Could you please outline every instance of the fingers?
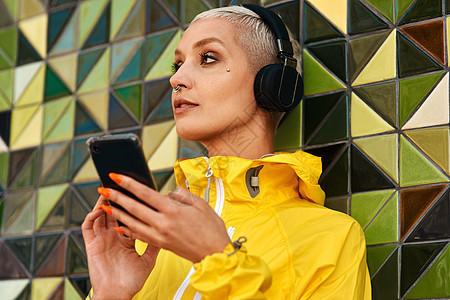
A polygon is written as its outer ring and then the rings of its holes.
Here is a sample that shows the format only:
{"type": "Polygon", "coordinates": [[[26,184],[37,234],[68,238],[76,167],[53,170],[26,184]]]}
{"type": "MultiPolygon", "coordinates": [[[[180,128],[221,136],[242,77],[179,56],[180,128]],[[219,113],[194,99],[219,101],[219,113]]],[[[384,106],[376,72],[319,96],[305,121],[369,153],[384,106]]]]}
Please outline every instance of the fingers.
{"type": "Polygon", "coordinates": [[[196,201],[205,202],[204,199],[194,194],[183,188],[179,187],[176,188],[176,189],[169,194],[169,198],[181,205],[194,205],[198,202],[196,201]]]}
{"type": "Polygon", "coordinates": [[[89,241],[95,238],[95,231],[94,226],[96,222],[103,215],[104,217],[104,212],[101,210],[95,210],[87,214],[87,215],[81,227],[83,236],[86,241],[89,241]]]}

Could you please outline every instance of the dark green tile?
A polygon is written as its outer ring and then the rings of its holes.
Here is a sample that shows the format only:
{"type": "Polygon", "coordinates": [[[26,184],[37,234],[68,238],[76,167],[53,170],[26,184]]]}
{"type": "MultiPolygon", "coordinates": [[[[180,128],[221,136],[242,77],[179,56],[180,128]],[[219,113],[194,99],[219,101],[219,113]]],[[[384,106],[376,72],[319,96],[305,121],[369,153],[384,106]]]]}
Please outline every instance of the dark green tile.
{"type": "Polygon", "coordinates": [[[73,277],[71,276],[69,279],[71,283],[77,291],[82,298],[84,298],[89,292],[91,288],[91,284],[88,276],[73,277]]]}
{"type": "Polygon", "coordinates": [[[55,233],[51,234],[39,235],[35,236],[34,256],[33,263],[33,269],[35,272],[38,268],[47,257],[62,235],[59,233],[55,233]]]}
{"type": "Polygon", "coordinates": [[[347,195],[349,191],[348,188],[348,167],[349,153],[347,148],[343,153],[336,158],[335,161],[328,169],[325,173],[323,173],[319,180],[319,183],[324,191],[328,197],[332,197],[336,196],[347,195]]]}
{"type": "Polygon", "coordinates": [[[90,134],[102,131],[101,127],[96,123],[94,119],[87,111],[83,106],[83,105],[78,102],[76,103],[75,114],[75,128],[74,132],[77,137],[79,135],[90,134]]]}
{"type": "Polygon", "coordinates": [[[334,26],[331,24],[319,13],[309,4],[304,0],[303,18],[304,22],[303,26],[304,30],[305,43],[307,43],[334,38],[343,37],[342,33],[334,26]]]}
{"type": "Polygon", "coordinates": [[[156,108],[151,114],[149,118],[146,123],[146,124],[150,124],[162,121],[166,121],[172,119],[173,119],[173,113],[171,97],[171,92],[168,92],[156,108]]]}
{"type": "Polygon", "coordinates": [[[118,77],[115,82],[115,84],[123,83],[141,79],[142,73],[142,48],[140,48],[134,55],[132,59],[128,63],[118,77]]]}
{"type": "Polygon", "coordinates": [[[398,299],[398,290],[399,286],[398,275],[398,262],[399,264],[398,255],[398,250],[396,250],[394,254],[388,259],[380,269],[376,275],[372,279],[372,296],[373,300],[377,300],[398,299]]]}
{"type": "Polygon", "coordinates": [[[79,274],[88,273],[87,259],[85,255],[72,238],[70,236],[67,249],[66,264],[66,274],[79,274]]]}
{"type": "Polygon", "coordinates": [[[19,29],[18,40],[18,46],[17,65],[19,66],[27,64],[34,62],[41,61],[42,59],[38,53],[30,43],[22,32],[19,29]]]}
{"type": "Polygon", "coordinates": [[[39,160],[38,150],[34,148],[30,149],[11,153],[10,162],[10,168],[11,176],[9,180],[11,190],[15,190],[33,187],[37,185],[39,160]],[[25,159],[19,165],[17,169],[15,164],[19,162],[16,160],[21,158],[25,159]],[[14,172],[17,171],[17,173],[14,172]]]}
{"type": "Polygon", "coordinates": [[[157,1],[151,0],[146,0],[146,33],[150,33],[168,28],[175,27],[176,25],[175,21],[172,19],[165,9],[161,7],[161,6],[157,1]]]}
{"type": "Polygon", "coordinates": [[[62,33],[66,27],[75,10],[75,7],[70,7],[68,8],[49,13],[48,20],[47,44],[47,49],[51,49],[57,41],[62,33]]]}
{"type": "Polygon", "coordinates": [[[138,120],[141,120],[142,100],[141,102],[142,94],[142,84],[138,84],[115,89],[115,93],[116,93],[118,97],[122,102],[138,120]]]}
{"type": "Polygon", "coordinates": [[[169,178],[172,176],[173,172],[172,170],[168,170],[170,171],[153,172],[153,177],[154,175],[155,182],[158,188],[158,189],[162,188],[169,178]]]}
{"type": "Polygon", "coordinates": [[[66,243],[67,237],[62,237],[64,238],[60,239],[53,249],[51,251],[47,257],[43,262],[40,267],[36,272],[36,275],[40,277],[51,276],[60,276],[64,274],[65,257],[66,243]]]}
{"type": "Polygon", "coordinates": [[[0,153],[0,189],[2,189],[6,188],[8,179],[9,158],[9,152],[2,152],[4,153],[0,153]]]}
{"type": "Polygon", "coordinates": [[[73,140],[73,155],[71,160],[70,173],[70,177],[72,178],[79,170],[84,163],[85,163],[89,156],[89,153],[86,146],[86,140],[89,138],[83,138],[79,139],[73,140]]]}
{"type": "Polygon", "coordinates": [[[152,81],[145,83],[144,90],[143,108],[144,120],[148,120],[148,118],[152,115],[159,103],[165,99],[169,99],[171,96],[172,90],[168,80],[166,79],[162,79],[160,80],[152,81]]]}
{"type": "Polygon", "coordinates": [[[308,47],[308,50],[319,60],[331,71],[341,79],[342,81],[347,82],[347,43],[344,41],[338,41],[325,44],[322,44],[308,47]]]}
{"type": "Polygon", "coordinates": [[[32,247],[32,237],[17,237],[19,238],[14,238],[6,239],[5,242],[9,247],[11,250],[27,269],[29,272],[31,267],[32,247]]]}
{"type": "Polygon", "coordinates": [[[72,94],[71,93],[71,92],[67,86],[63,82],[55,73],[49,65],[46,66],[45,86],[44,93],[44,97],[45,101],[46,101],[64,96],[72,94]]]}
{"type": "Polygon", "coordinates": [[[348,199],[346,198],[341,198],[339,199],[331,199],[333,200],[327,199],[325,201],[325,207],[348,214],[348,199]]]}
{"type": "Polygon", "coordinates": [[[129,127],[138,125],[137,121],[128,111],[114,95],[110,93],[109,105],[108,120],[108,129],[117,129],[129,127]]]}
{"type": "Polygon", "coordinates": [[[89,73],[98,61],[104,52],[106,48],[99,48],[101,49],[97,49],[90,51],[88,51],[83,53],[78,56],[77,71],[77,87],[80,87],[84,80],[85,80],[89,73]]]}
{"type": "Polygon", "coordinates": [[[202,156],[208,156],[208,151],[205,146],[204,146],[199,142],[189,141],[179,138],[178,141],[178,157],[187,159],[194,158],[202,156]]]}
{"type": "Polygon", "coordinates": [[[367,248],[367,263],[371,277],[377,272],[380,267],[386,260],[394,250],[397,246],[395,245],[389,245],[385,246],[381,246],[371,247],[367,248]]]}
{"type": "Polygon", "coordinates": [[[94,46],[100,45],[108,42],[110,34],[110,4],[108,4],[100,17],[97,22],[95,26],[90,33],[83,46],[83,49],[94,46]]]}
{"type": "Polygon", "coordinates": [[[7,246],[2,242],[0,242],[0,266],[1,264],[0,273],[0,279],[11,279],[26,278],[27,276],[25,270],[21,267],[20,263],[16,260],[15,256],[7,246]]]}
{"type": "Polygon", "coordinates": [[[91,209],[94,207],[96,202],[99,197],[99,195],[96,189],[100,186],[100,182],[96,181],[92,182],[82,183],[74,185],[75,190],[76,190],[84,201],[89,204],[91,209]]]}
{"type": "Polygon", "coordinates": [[[44,155],[46,151],[51,151],[51,148],[56,148],[54,147],[62,148],[63,152],[60,156],[52,157],[46,156],[46,161],[42,161],[41,164],[46,165],[48,164],[49,172],[46,174],[41,174],[41,185],[53,185],[66,182],[70,180],[70,174],[71,152],[71,147],[64,143],[59,144],[50,144],[45,146],[43,151],[44,155]]]}
{"type": "Polygon", "coordinates": [[[0,112],[0,135],[1,139],[5,142],[6,145],[9,145],[10,135],[10,129],[11,115],[11,111],[3,111],[5,112],[0,112]]]}
{"type": "Polygon", "coordinates": [[[11,15],[7,7],[4,3],[0,1],[0,28],[9,26],[13,24],[14,24],[14,19],[11,15]]]}
{"type": "Polygon", "coordinates": [[[175,35],[178,30],[172,30],[167,32],[160,34],[148,37],[144,43],[142,47],[142,52],[144,57],[143,59],[144,65],[143,69],[145,75],[148,73],[151,67],[153,67],[156,62],[165,48],[170,42],[175,35]]]}
{"type": "Polygon", "coordinates": [[[89,207],[83,203],[83,201],[79,199],[77,195],[76,195],[73,191],[69,193],[69,213],[67,217],[68,218],[67,223],[69,228],[78,227],[80,227],[84,220],[86,216],[90,211],[89,207]]]}
{"type": "Polygon", "coordinates": [[[389,25],[387,24],[370,10],[370,9],[358,0],[350,0],[349,7],[349,34],[356,34],[389,28],[389,25]]]}
{"type": "Polygon", "coordinates": [[[423,20],[430,19],[437,17],[442,16],[442,0],[417,0],[410,8],[408,12],[403,16],[402,20],[400,20],[399,24],[404,24],[423,20]]]}
{"type": "Polygon", "coordinates": [[[64,230],[66,226],[65,225],[65,216],[67,212],[67,191],[63,196],[55,205],[48,215],[39,228],[39,232],[49,231],[64,230]]]}
{"type": "Polygon", "coordinates": [[[292,1],[290,2],[281,4],[270,7],[270,9],[280,16],[290,31],[293,35],[295,39],[299,40],[300,17],[299,19],[300,11],[300,1],[292,1]]]}

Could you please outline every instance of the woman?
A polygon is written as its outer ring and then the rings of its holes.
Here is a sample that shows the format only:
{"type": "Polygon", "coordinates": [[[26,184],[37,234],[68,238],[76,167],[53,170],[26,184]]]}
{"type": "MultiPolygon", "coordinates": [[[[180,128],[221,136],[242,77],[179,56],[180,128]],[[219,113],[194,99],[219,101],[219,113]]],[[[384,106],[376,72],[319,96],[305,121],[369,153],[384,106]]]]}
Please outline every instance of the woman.
{"type": "Polygon", "coordinates": [[[177,131],[182,138],[201,142],[208,148],[210,157],[178,161],[174,168],[178,187],[167,198],[124,175],[111,174],[112,179],[151,206],[154,210],[113,190],[99,188],[100,197],[94,211],[88,214],[82,227],[85,240],[94,299],[258,299],[370,299],[370,281],[366,265],[364,236],[358,224],[347,215],[324,208],[324,194],[317,183],[321,170],[320,158],[302,152],[273,154],[273,141],[280,113],[268,111],[255,101],[254,81],[259,69],[269,64],[280,64],[274,35],[269,27],[251,10],[238,6],[211,10],[197,16],[184,34],[175,52],[174,74],[169,81],[173,87],[172,100],[177,131]],[[142,256],[136,253],[133,239],[141,240],[149,244],[142,256]],[[108,200],[120,204],[126,211],[108,205],[108,200]],[[117,227],[116,219],[127,225],[117,227]]]}

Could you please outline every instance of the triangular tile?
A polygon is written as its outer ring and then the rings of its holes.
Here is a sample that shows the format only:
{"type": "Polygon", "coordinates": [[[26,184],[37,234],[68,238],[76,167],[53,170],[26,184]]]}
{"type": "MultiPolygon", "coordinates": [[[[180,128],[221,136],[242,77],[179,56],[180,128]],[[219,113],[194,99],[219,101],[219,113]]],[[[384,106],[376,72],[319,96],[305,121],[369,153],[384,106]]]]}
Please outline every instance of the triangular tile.
{"type": "Polygon", "coordinates": [[[41,1],[37,0],[18,0],[17,6],[18,10],[18,19],[20,20],[32,17],[33,16],[44,13],[45,12],[45,8],[41,1]]]}
{"type": "Polygon", "coordinates": [[[95,167],[91,159],[89,158],[79,169],[76,173],[72,182],[77,183],[92,180],[98,180],[98,175],[95,167]]]}
{"type": "Polygon", "coordinates": [[[124,22],[129,15],[132,9],[136,5],[137,0],[112,0],[111,3],[111,12],[110,35],[110,40],[114,40],[119,30],[122,26],[124,22]]]}
{"type": "Polygon", "coordinates": [[[405,293],[410,287],[420,276],[441,251],[445,245],[445,243],[434,243],[430,244],[406,245],[402,246],[402,255],[401,280],[401,284],[400,295],[404,295],[405,293]]]}
{"type": "Polygon", "coordinates": [[[54,177],[60,177],[60,183],[70,181],[68,177],[70,166],[70,157],[71,151],[70,142],[65,142],[67,143],[62,143],[45,145],[42,150],[41,166],[40,173],[40,181],[41,185],[57,184],[54,177]],[[61,169],[64,169],[65,175],[61,174],[61,169]],[[59,173],[57,175],[53,173],[59,173]]]}
{"type": "Polygon", "coordinates": [[[66,184],[57,185],[46,187],[42,187],[39,189],[37,202],[36,215],[36,229],[39,229],[45,219],[51,211],[55,205],[62,196],[69,186],[66,184]]]}
{"type": "Polygon", "coordinates": [[[356,38],[349,41],[349,62],[348,66],[349,80],[353,81],[373,56],[381,45],[386,39],[390,32],[388,31],[383,31],[383,32],[356,38]]]}
{"type": "Polygon", "coordinates": [[[347,82],[347,43],[344,41],[338,41],[325,44],[322,44],[308,47],[308,51],[316,57],[320,61],[331,71],[340,78],[343,82],[347,82]]]}
{"type": "Polygon", "coordinates": [[[435,71],[443,69],[444,68],[434,61],[432,57],[421,50],[415,45],[404,37],[402,33],[399,32],[397,36],[398,54],[398,63],[399,77],[402,78],[409,76],[428,72],[435,71]]]}
{"type": "Polygon", "coordinates": [[[378,190],[380,191],[353,194],[351,198],[351,216],[360,224],[362,228],[365,228],[374,217],[380,210],[383,206],[391,197],[396,190],[378,190]]]}
{"type": "Polygon", "coordinates": [[[389,25],[387,24],[370,10],[364,4],[358,0],[350,0],[349,7],[349,22],[348,26],[349,28],[349,34],[357,34],[376,30],[389,28],[389,25]]]}
{"type": "Polygon", "coordinates": [[[26,88],[24,89],[22,94],[14,100],[15,107],[25,106],[28,105],[42,103],[44,94],[45,72],[45,64],[42,64],[34,75],[34,76],[31,80],[26,88]]]}
{"type": "Polygon", "coordinates": [[[178,20],[181,20],[181,16],[180,18],[181,12],[181,2],[180,2],[176,0],[167,0],[163,2],[162,2],[173,14],[178,20]]]}
{"type": "Polygon", "coordinates": [[[98,182],[85,182],[87,183],[82,183],[75,185],[75,189],[84,201],[84,202],[89,204],[92,209],[94,206],[97,201],[98,195],[97,189],[100,185],[100,183],[98,182]]]}
{"type": "Polygon", "coordinates": [[[34,229],[34,212],[35,208],[34,201],[34,195],[30,200],[26,202],[20,210],[12,217],[8,221],[5,225],[4,231],[4,235],[9,235],[14,236],[31,234],[34,229]]]}
{"type": "Polygon", "coordinates": [[[415,227],[412,232],[406,240],[407,243],[411,242],[416,243],[416,242],[431,241],[442,239],[446,239],[450,238],[450,223],[449,219],[450,211],[450,202],[449,191],[447,190],[432,206],[428,211],[424,217],[419,222],[415,227]]]}
{"type": "Polygon", "coordinates": [[[358,87],[354,89],[354,92],[378,114],[384,118],[391,126],[396,126],[397,122],[396,120],[397,116],[397,81],[392,81],[390,82],[385,82],[377,84],[367,85],[358,87]]]}
{"type": "Polygon", "coordinates": [[[34,194],[31,192],[17,192],[15,193],[9,193],[3,203],[3,204],[8,203],[4,208],[4,215],[2,215],[4,218],[4,226],[8,226],[14,222],[15,222],[18,217],[29,202],[34,202],[34,194]]]}
{"type": "Polygon", "coordinates": [[[141,45],[141,40],[132,40],[121,43],[113,44],[111,48],[112,49],[111,60],[111,72],[110,77],[115,80],[122,70],[127,67],[136,52],[141,45]]]}
{"type": "Polygon", "coordinates": [[[0,48],[2,52],[6,55],[7,60],[11,62],[12,66],[16,60],[17,50],[17,27],[9,27],[11,28],[1,29],[0,32],[0,48]]]}
{"type": "Polygon", "coordinates": [[[66,267],[66,273],[69,274],[75,274],[86,273],[88,272],[88,268],[86,256],[76,243],[74,241],[71,236],[69,239],[67,250],[66,267]]]}
{"type": "Polygon", "coordinates": [[[0,2],[0,27],[6,27],[11,25],[14,24],[14,19],[6,5],[2,2],[0,2]]]}
{"type": "Polygon", "coordinates": [[[150,124],[156,123],[162,121],[166,121],[172,119],[173,119],[173,111],[171,97],[171,92],[168,92],[166,95],[152,112],[150,116],[146,122],[147,125],[150,124]]]}
{"type": "Polygon", "coordinates": [[[405,131],[404,134],[409,138],[426,154],[449,175],[449,166],[449,129],[446,125],[445,127],[433,128],[426,128],[408,131],[405,131]]]}
{"type": "Polygon", "coordinates": [[[118,97],[122,102],[130,111],[134,115],[137,120],[141,121],[141,108],[142,84],[137,84],[133,85],[116,89],[114,90],[118,97]]]}
{"type": "Polygon", "coordinates": [[[398,134],[391,134],[389,135],[381,135],[372,137],[356,139],[353,140],[356,145],[366,154],[384,171],[393,179],[398,182],[398,134]]]}
{"type": "Polygon", "coordinates": [[[48,18],[48,14],[42,14],[32,18],[19,22],[19,28],[24,35],[28,40],[33,47],[41,57],[45,57],[47,52],[47,38],[48,18]]]}
{"type": "Polygon", "coordinates": [[[107,5],[103,12],[100,16],[95,25],[92,29],[84,43],[82,48],[84,49],[95,46],[103,44],[108,42],[110,33],[109,34],[110,24],[110,5],[107,5]]]}
{"type": "Polygon", "coordinates": [[[445,58],[444,43],[445,45],[444,26],[444,20],[438,20],[434,21],[406,26],[400,29],[419,45],[431,54],[437,61],[443,65],[446,63],[445,58]]]}
{"type": "MultiPolygon", "coordinates": [[[[72,161],[71,159],[70,174],[70,178],[72,178],[79,170],[83,164],[87,161],[90,156],[86,146],[87,137],[86,137],[75,140],[73,140],[73,153],[74,153],[72,161]]],[[[93,197],[96,198],[98,197],[93,197]]]]}
{"type": "Polygon", "coordinates": [[[47,47],[50,51],[55,44],[68,24],[72,16],[75,11],[75,7],[69,7],[65,9],[50,13],[48,19],[48,30],[47,47]]]}
{"type": "Polygon", "coordinates": [[[436,261],[434,261],[432,266],[426,272],[415,285],[406,296],[405,299],[432,298],[447,298],[450,294],[450,288],[446,274],[448,274],[448,270],[450,263],[450,247],[447,245],[446,249],[441,254],[436,261]]]}
{"type": "Polygon", "coordinates": [[[51,251],[57,243],[57,242],[60,238],[62,235],[58,233],[56,234],[52,233],[54,234],[37,235],[35,238],[34,257],[33,264],[34,264],[33,268],[33,272],[37,269],[48,256],[51,251]]]}
{"type": "Polygon", "coordinates": [[[351,133],[353,137],[356,137],[374,134],[391,131],[395,129],[391,126],[382,118],[376,113],[366,104],[354,93],[352,93],[351,108],[351,133]]]}
{"type": "MultiPolygon", "coordinates": [[[[10,158],[10,163],[9,168],[11,175],[8,181],[10,190],[16,190],[22,188],[36,186],[37,182],[37,174],[39,162],[39,158],[38,151],[32,151],[27,158],[26,156],[24,163],[19,165],[21,167],[15,168],[14,164],[14,160],[21,156],[11,155],[10,158]]],[[[35,148],[31,150],[36,150],[35,148]]]]}
{"type": "MultiPolygon", "coordinates": [[[[115,38],[116,41],[122,40],[129,39],[133,37],[141,36],[145,34],[145,18],[146,20],[145,11],[145,0],[138,0],[136,4],[130,13],[117,34],[115,38]]],[[[189,3],[189,7],[191,7],[191,3],[189,3]]]]}
{"type": "Polygon", "coordinates": [[[339,80],[332,75],[316,60],[311,56],[307,50],[303,50],[304,77],[305,95],[310,95],[325,92],[344,89],[346,87],[339,80]]]}
{"type": "Polygon", "coordinates": [[[199,0],[191,0],[188,7],[186,4],[184,7],[184,9],[182,21],[184,23],[188,23],[192,21],[196,15],[200,13],[209,9],[209,8],[203,1],[199,0]]]}
{"type": "Polygon", "coordinates": [[[349,153],[348,148],[338,156],[335,160],[333,164],[327,168],[326,173],[324,172],[320,178],[319,183],[325,192],[328,197],[347,195],[349,191],[348,176],[349,153]]]}
{"type": "Polygon", "coordinates": [[[151,166],[152,170],[160,170],[172,168],[172,166],[175,162],[177,160],[178,138],[175,127],[173,127],[164,140],[155,151],[150,158],[147,165],[151,166]]]}
{"type": "Polygon", "coordinates": [[[311,4],[312,4],[338,28],[345,34],[347,34],[347,11],[348,9],[346,0],[337,0],[332,2],[325,0],[310,0],[311,4]]]}
{"type": "Polygon", "coordinates": [[[436,185],[438,186],[422,187],[416,188],[404,189],[400,191],[401,207],[400,205],[401,217],[400,235],[402,240],[410,230],[432,204],[438,197],[447,186],[445,185],[436,185]]]}
{"type": "Polygon", "coordinates": [[[149,71],[151,67],[152,68],[162,54],[164,50],[172,40],[178,32],[178,30],[173,30],[160,34],[158,34],[148,37],[142,46],[142,51],[145,55],[144,60],[144,68],[143,70],[146,75],[149,71]]]}
{"type": "Polygon", "coordinates": [[[163,187],[165,184],[173,174],[174,174],[172,170],[167,170],[169,171],[165,171],[155,172],[153,173],[156,185],[158,188],[163,187]]]}
{"type": "Polygon", "coordinates": [[[384,243],[393,243],[398,241],[397,225],[398,221],[398,195],[396,192],[393,197],[391,197],[382,209],[365,229],[365,234],[367,245],[379,244],[384,243]]]}
{"type": "Polygon", "coordinates": [[[50,295],[47,299],[50,300],[59,300],[64,298],[64,281],[62,281],[57,287],[50,295]]]}
{"type": "MultiPolygon", "coordinates": [[[[8,111],[4,112],[0,112],[0,137],[5,144],[5,146],[9,145],[10,137],[10,125],[11,115],[11,111],[8,111]]],[[[5,151],[0,151],[0,153],[3,152],[5,151]]]]}
{"type": "Polygon", "coordinates": [[[83,201],[78,198],[74,192],[71,192],[69,198],[69,206],[68,204],[69,213],[67,216],[67,224],[69,228],[70,228],[74,227],[79,228],[83,222],[86,216],[90,211],[89,207],[87,207],[83,203],[83,201]]]}
{"type": "Polygon", "coordinates": [[[105,8],[109,2],[108,0],[93,0],[91,1],[86,1],[81,3],[79,7],[79,16],[80,20],[79,24],[79,32],[78,45],[79,47],[84,44],[89,35],[94,27],[97,23],[102,14],[105,10],[105,8]]]}
{"type": "Polygon", "coordinates": [[[116,98],[113,94],[110,94],[109,110],[108,117],[109,115],[108,128],[113,129],[123,128],[131,126],[134,126],[138,124],[136,118],[132,117],[126,108],[116,98]]]}
{"type": "Polygon", "coordinates": [[[76,84],[77,62],[78,62],[76,53],[72,53],[74,54],[70,54],[49,59],[48,63],[59,77],[61,78],[63,83],[67,87],[73,92],[76,88],[76,84]]]}
{"type": "Polygon", "coordinates": [[[377,0],[364,0],[368,3],[384,16],[389,19],[390,22],[393,23],[395,22],[394,17],[394,0],[385,0],[381,1],[377,0]]]}
{"type": "Polygon", "coordinates": [[[151,157],[154,152],[162,142],[174,126],[174,121],[169,121],[163,122],[153,125],[149,126],[144,126],[142,134],[142,145],[144,154],[147,160],[151,157]]]}
{"type": "Polygon", "coordinates": [[[413,128],[431,126],[445,124],[449,124],[449,77],[447,73],[441,81],[435,88],[410,119],[401,129],[409,129],[413,128]]]}
{"type": "Polygon", "coordinates": [[[379,299],[398,299],[399,280],[398,269],[399,260],[398,249],[396,249],[379,270],[372,278],[372,294],[374,300],[379,299]]]}
{"type": "Polygon", "coordinates": [[[100,59],[104,53],[105,48],[99,48],[101,49],[96,49],[79,55],[78,57],[78,61],[77,66],[78,67],[77,74],[77,87],[80,87],[81,85],[86,79],[90,73],[97,64],[100,59]]]}
{"type": "Polygon", "coordinates": [[[177,26],[176,25],[173,19],[172,19],[164,8],[158,2],[151,0],[146,0],[146,33],[150,33],[169,28],[177,26]]]}
{"type": "Polygon", "coordinates": [[[8,9],[13,17],[16,18],[17,18],[17,1],[15,0],[4,0],[3,2],[5,3],[8,8],[8,9]]]}
{"type": "MultiPolygon", "coordinates": [[[[62,109],[57,116],[57,118],[49,128],[44,137],[44,143],[57,142],[66,140],[70,140],[73,136],[74,130],[75,108],[75,100],[71,96],[66,99],[68,100],[66,104],[62,109]]],[[[60,100],[66,100],[65,98],[60,100]]]]}
{"type": "Polygon", "coordinates": [[[340,156],[344,150],[346,146],[346,144],[342,143],[341,144],[337,144],[316,148],[304,150],[307,152],[316,156],[321,157],[323,174],[325,174],[328,170],[329,166],[336,160],[338,156],[340,156]]]}
{"type": "Polygon", "coordinates": [[[59,240],[58,244],[52,249],[47,258],[41,265],[39,269],[35,273],[38,277],[56,276],[60,276],[64,274],[64,270],[66,241],[66,237],[62,238],[64,239],[59,240]]]}
{"type": "Polygon", "coordinates": [[[14,255],[6,245],[2,242],[0,242],[0,264],[3,268],[0,268],[0,278],[14,279],[23,278],[27,278],[26,273],[23,269],[20,264],[16,259],[14,255]]]}
{"type": "Polygon", "coordinates": [[[76,27],[78,23],[78,18],[79,12],[77,9],[66,22],[65,26],[63,30],[59,35],[50,50],[50,55],[57,54],[64,52],[65,53],[69,51],[74,51],[77,47],[77,39],[78,37],[76,27]]]}
{"type": "Polygon", "coordinates": [[[78,293],[74,287],[73,287],[68,278],[66,278],[64,284],[64,299],[67,300],[82,300],[81,296],[78,293]]]}
{"type": "Polygon", "coordinates": [[[9,161],[9,166],[8,181],[7,179],[8,184],[11,184],[25,172],[25,169],[29,168],[31,164],[32,165],[36,164],[37,159],[38,155],[36,148],[23,149],[25,150],[14,151],[10,152],[9,161]]]}
{"type": "Polygon", "coordinates": [[[82,84],[78,89],[78,93],[85,93],[93,91],[107,88],[109,85],[109,76],[110,70],[109,72],[110,60],[110,48],[107,48],[106,50],[91,70],[89,74],[85,79],[82,84]]]}
{"type": "Polygon", "coordinates": [[[49,277],[45,278],[37,278],[32,281],[32,285],[31,300],[48,299],[56,288],[61,284],[63,278],[61,277],[49,277]]]}
{"type": "Polygon", "coordinates": [[[410,143],[402,135],[400,138],[400,174],[400,186],[403,187],[421,184],[444,182],[448,181],[448,178],[442,173],[410,143]]]}
{"type": "MultiPolygon", "coordinates": [[[[39,145],[41,141],[43,120],[43,108],[41,105],[37,105],[37,109],[26,125],[20,133],[13,138],[11,135],[11,143],[10,148],[13,150],[39,145]]],[[[15,110],[13,110],[12,121],[16,117],[15,114],[15,110]]]]}
{"type": "Polygon", "coordinates": [[[6,188],[7,184],[8,177],[9,163],[9,151],[5,151],[0,153],[0,189],[3,185],[3,188],[6,188]]]}
{"type": "Polygon", "coordinates": [[[394,29],[388,36],[385,41],[360,73],[353,83],[352,85],[360,85],[368,83],[391,79],[396,77],[397,73],[396,62],[397,61],[396,46],[395,35],[396,37],[396,30],[394,29]]]}
{"type": "Polygon", "coordinates": [[[163,101],[167,98],[171,99],[172,89],[167,79],[158,80],[145,83],[144,90],[144,105],[143,110],[144,120],[148,120],[151,115],[155,110],[159,103],[163,101]]]}
{"type": "Polygon", "coordinates": [[[181,39],[182,31],[178,30],[176,34],[162,53],[154,65],[150,69],[150,70],[145,77],[145,80],[150,80],[172,75],[172,71],[167,67],[170,63],[174,61],[175,57],[174,55],[174,51],[176,47],[179,43],[181,39]]]}
{"type": "Polygon", "coordinates": [[[416,0],[410,7],[407,12],[400,21],[399,24],[404,24],[433,18],[442,16],[442,1],[438,0],[416,0]]]}
{"type": "Polygon", "coordinates": [[[33,63],[23,66],[15,68],[14,75],[14,88],[13,92],[14,98],[13,103],[16,103],[25,90],[36,75],[40,71],[45,64],[41,62],[36,62],[38,63],[33,63]]]}
{"type": "Polygon", "coordinates": [[[75,114],[75,132],[74,130],[75,135],[80,135],[102,131],[101,127],[98,125],[86,110],[79,102],[76,103],[75,114]]]}
{"type": "Polygon", "coordinates": [[[123,69],[120,74],[115,81],[115,84],[117,84],[131,81],[140,80],[142,75],[142,48],[139,48],[132,58],[123,69]]]}
{"type": "Polygon", "coordinates": [[[74,288],[76,289],[78,293],[84,297],[84,296],[88,294],[91,288],[91,283],[90,285],[89,277],[70,277],[69,279],[74,288]]]}
{"type": "Polygon", "coordinates": [[[6,239],[5,242],[8,245],[12,252],[26,268],[29,272],[31,267],[32,247],[32,237],[21,237],[17,238],[6,239]]]}
{"type": "Polygon", "coordinates": [[[5,106],[1,109],[0,110],[9,110],[11,107],[12,102],[13,98],[13,91],[14,83],[13,85],[14,75],[14,69],[7,69],[9,70],[0,71],[0,98],[3,102],[5,106]]]}
{"type": "Polygon", "coordinates": [[[430,92],[437,82],[442,78],[444,73],[440,72],[411,78],[401,79],[399,83],[399,121],[400,127],[404,127],[403,126],[409,118],[411,114],[415,111],[417,106],[421,103],[425,96],[430,93],[430,92]]]}
{"type": "Polygon", "coordinates": [[[367,263],[369,271],[371,275],[375,274],[387,259],[390,255],[396,249],[396,245],[388,245],[386,246],[368,247],[367,250],[367,263]]]}
{"type": "Polygon", "coordinates": [[[45,78],[45,82],[44,97],[45,101],[51,100],[52,99],[61,97],[66,96],[71,94],[71,92],[62,80],[57,76],[52,68],[48,65],[47,65],[45,78]]]}
{"type": "Polygon", "coordinates": [[[12,279],[8,280],[4,280],[0,281],[0,297],[8,299],[16,299],[21,300],[21,294],[24,290],[25,288],[29,286],[30,280],[28,279],[22,279],[14,280],[16,279],[12,279]]]}
{"type": "Polygon", "coordinates": [[[41,232],[52,231],[59,230],[59,231],[63,230],[67,227],[65,221],[66,217],[67,197],[67,191],[61,198],[54,206],[45,219],[40,227],[38,231],[41,232]]]}
{"type": "Polygon", "coordinates": [[[283,149],[287,149],[298,148],[302,146],[302,119],[303,103],[301,102],[294,110],[289,113],[287,117],[283,117],[284,119],[279,125],[276,132],[274,143],[275,151],[279,151],[283,149]]]}
{"type": "Polygon", "coordinates": [[[325,201],[324,206],[333,210],[334,210],[347,214],[349,213],[348,206],[348,198],[340,198],[336,199],[325,199],[325,201]]]}
{"type": "Polygon", "coordinates": [[[412,7],[412,3],[416,1],[417,0],[397,0],[396,6],[397,5],[396,15],[396,19],[397,21],[401,19],[401,18],[408,9],[412,7]]]}
{"type": "Polygon", "coordinates": [[[351,184],[352,192],[360,192],[383,189],[390,188],[394,188],[393,182],[385,175],[367,158],[353,145],[351,148],[351,184]]]}
{"type": "Polygon", "coordinates": [[[103,130],[107,129],[108,120],[109,102],[109,95],[108,90],[104,89],[106,90],[96,91],[92,93],[84,94],[79,96],[78,101],[83,104],[83,107],[95,121],[96,126],[100,125],[103,130]]]}

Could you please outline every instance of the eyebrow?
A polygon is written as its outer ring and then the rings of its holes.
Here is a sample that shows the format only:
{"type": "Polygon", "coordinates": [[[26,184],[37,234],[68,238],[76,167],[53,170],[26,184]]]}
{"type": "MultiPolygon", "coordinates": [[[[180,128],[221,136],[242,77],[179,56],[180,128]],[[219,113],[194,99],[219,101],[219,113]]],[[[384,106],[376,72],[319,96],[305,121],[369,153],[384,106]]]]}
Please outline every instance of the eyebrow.
{"type": "MultiPolygon", "coordinates": [[[[215,37],[209,37],[211,38],[206,38],[196,42],[193,46],[194,50],[196,48],[204,47],[202,46],[212,43],[217,43],[223,46],[224,46],[224,42],[221,40],[215,37]]],[[[179,54],[182,52],[178,49],[175,50],[175,55],[179,54]]]]}

